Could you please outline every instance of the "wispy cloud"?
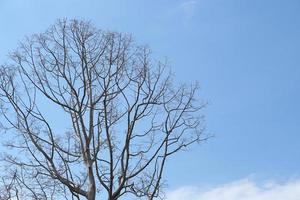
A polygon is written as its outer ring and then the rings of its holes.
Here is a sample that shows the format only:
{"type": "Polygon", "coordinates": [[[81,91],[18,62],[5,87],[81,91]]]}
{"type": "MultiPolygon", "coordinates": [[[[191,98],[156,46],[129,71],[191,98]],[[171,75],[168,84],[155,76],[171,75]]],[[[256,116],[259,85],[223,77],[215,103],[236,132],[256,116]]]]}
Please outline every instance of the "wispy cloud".
{"type": "Polygon", "coordinates": [[[180,9],[183,13],[185,18],[187,19],[191,19],[194,15],[196,11],[196,9],[198,5],[198,1],[196,0],[189,0],[182,2],[179,7],[181,8],[180,9]]]}
{"type": "Polygon", "coordinates": [[[201,189],[197,187],[183,187],[173,191],[170,191],[167,195],[167,200],[181,200],[185,199],[196,200],[300,200],[300,180],[296,180],[290,181],[283,183],[279,183],[272,181],[268,181],[262,184],[257,183],[254,181],[246,179],[230,183],[220,186],[206,190],[201,189]]]}

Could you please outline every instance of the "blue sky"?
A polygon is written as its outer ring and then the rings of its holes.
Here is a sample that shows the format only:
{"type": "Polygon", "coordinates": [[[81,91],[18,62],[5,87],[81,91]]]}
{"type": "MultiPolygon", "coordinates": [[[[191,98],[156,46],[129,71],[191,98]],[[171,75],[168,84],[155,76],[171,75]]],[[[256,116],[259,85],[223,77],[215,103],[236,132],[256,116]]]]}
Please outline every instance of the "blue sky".
{"type": "Polygon", "coordinates": [[[42,32],[58,18],[76,18],[90,20],[99,28],[132,33],[137,42],[150,45],[156,57],[162,59],[167,57],[178,82],[200,81],[201,87],[200,99],[210,102],[205,112],[207,132],[216,135],[206,143],[180,154],[169,162],[166,176],[170,189],[188,186],[209,186],[220,185],[250,177],[260,180],[275,180],[279,182],[298,178],[300,174],[300,67],[300,0],[154,0],[150,1],[136,0],[30,0],[0,0],[0,63],[5,62],[8,52],[16,48],[18,42],[26,35],[42,32]]]}

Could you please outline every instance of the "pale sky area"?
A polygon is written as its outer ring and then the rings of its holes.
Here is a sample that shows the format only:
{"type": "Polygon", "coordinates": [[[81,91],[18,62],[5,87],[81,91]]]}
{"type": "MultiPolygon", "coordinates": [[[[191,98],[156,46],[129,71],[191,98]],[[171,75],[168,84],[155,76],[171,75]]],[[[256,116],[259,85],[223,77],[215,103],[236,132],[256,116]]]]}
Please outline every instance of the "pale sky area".
{"type": "Polygon", "coordinates": [[[159,59],[167,58],[177,81],[190,83],[197,80],[201,86],[200,99],[209,103],[208,107],[202,112],[206,117],[206,132],[215,136],[208,141],[179,154],[168,162],[165,176],[168,185],[167,192],[168,200],[300,200],[300,43],[300,0],[154,0],[150,1],[138,0],[0,0],[0,63],[6,62],[8,53],[15,49],[24,36],[44,31],[59,18],[73,18],[89,20],[97,27],[102,29],[131,33],[138,43],[150,45],[154,56],[159,59]]]}

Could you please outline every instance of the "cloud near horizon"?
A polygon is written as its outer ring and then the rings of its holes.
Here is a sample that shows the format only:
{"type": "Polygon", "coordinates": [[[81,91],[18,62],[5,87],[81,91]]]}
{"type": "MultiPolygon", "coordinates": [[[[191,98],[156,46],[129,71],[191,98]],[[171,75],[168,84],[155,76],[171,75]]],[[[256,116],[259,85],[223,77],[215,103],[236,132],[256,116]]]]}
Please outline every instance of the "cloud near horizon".
{"type": "Polygon", "coordinates": [[[208,189],[202,189],[199,187],[194,187],[190,186],[186,187],[182,187],[167,193],[167,200],[229,200],[300,200],[300,180],[296,180],[290,181],[284,183],[280,183],[273,181],[268,181],[261,184],[254,181],[247,179],[245,179],[208,189]]]}

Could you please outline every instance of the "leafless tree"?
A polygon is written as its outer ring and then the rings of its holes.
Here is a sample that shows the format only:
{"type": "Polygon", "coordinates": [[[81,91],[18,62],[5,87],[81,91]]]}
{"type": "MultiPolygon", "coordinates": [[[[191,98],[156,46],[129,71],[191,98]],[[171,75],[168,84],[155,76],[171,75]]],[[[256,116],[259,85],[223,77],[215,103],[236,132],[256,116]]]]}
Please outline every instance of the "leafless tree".
{"type": "Polygon", "coordinates": [[[129,35],[96,29],[89,22],[74,20],[59,20],[44,33],[31,36],[21,43],[18,49],[10,55],[11,61],[1,67],[0,76],[1,127],[5,131],[7,152],[2,154],[2,162],[5,162],[5,175],[3,181],[3,191],[1,199],[104,199],[115,200],[124,198],[139,199],[162,199],[163,171],[168,157],[196,142],[207,139],[203,136],[202,118],[199,112],[205,105],[196,100],[197,84],[191,85],[174,84],[165,63],[154,60],[148,47],[136,45],[129,35]],[[67,129],[63,130],[58,124],[63,124],[67,129]],[[57,114],[49,114],[50,110],[57,114]]]}

